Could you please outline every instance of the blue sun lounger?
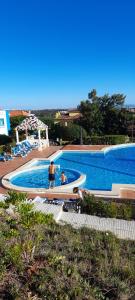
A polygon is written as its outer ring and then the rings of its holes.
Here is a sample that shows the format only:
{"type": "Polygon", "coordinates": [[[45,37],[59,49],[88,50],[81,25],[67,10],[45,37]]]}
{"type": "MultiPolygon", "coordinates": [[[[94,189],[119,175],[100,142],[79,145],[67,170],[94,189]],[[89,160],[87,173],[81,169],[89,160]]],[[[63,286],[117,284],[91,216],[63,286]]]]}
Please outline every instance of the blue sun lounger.
{"type": "Polygon", "coordinates": [[[36,142],[33,144],[29,144],[31,143],[27,140],[23,142],[23,144],[26,148],[30,150],[37,149],[38,147],[38,143],[36,142]]]}
{"type": "Polygon", "coordinates": [[[5,162],[6,160],[4,156],[5,155],[0,155],[0,161],[1,161],[5,162]]]}
{"type": "Polygon", "coordinates": [[[27,152],[25,151],[21,148],[17,146],[15,147],[14,147],[11,149],[13,156],[18,157],[16,156],[26,157],[27,156],[27,152]]]}
{"type": "Polygon", "coordinates": [[[4,161],[2,162],[8,161],[13,159],[13,157],[9,154],[4,153],[6,154],[1,154],[0,157],[0,161],[4,161]]]}

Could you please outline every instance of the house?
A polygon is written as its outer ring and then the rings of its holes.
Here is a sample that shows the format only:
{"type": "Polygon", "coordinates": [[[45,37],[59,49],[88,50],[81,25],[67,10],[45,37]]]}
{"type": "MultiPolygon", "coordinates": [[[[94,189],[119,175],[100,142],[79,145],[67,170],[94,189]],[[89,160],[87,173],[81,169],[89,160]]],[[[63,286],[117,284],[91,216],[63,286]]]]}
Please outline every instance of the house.
{"type": "Polygon", "coordinates": [[[10,121],[9,112],[6,110],[0,110],[0,135],[8,135],[10,128],[10,121]]]}
{"type": "Polygon", "coordinates": [[[75,121],[80,119],[81,115],[79,111],[75,109],[71,109],[73,110],[61,111],[56,112],[55,117],[54,125],[55,124],[60,124],[66,126],[67,126],[75,121]]]}
{"type": "Polygon", "coordinates": [[[135,106],[131,105],[128,106],[127,104],[125,108],[126,110],[127,111],[134,114],[135,112],[135,106]]]}

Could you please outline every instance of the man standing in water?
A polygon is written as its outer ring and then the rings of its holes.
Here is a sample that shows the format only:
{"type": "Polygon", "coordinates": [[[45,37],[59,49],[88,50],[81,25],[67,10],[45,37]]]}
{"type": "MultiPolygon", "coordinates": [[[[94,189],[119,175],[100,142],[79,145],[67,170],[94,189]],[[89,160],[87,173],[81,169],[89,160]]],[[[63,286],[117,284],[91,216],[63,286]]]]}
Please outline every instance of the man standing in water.
{"type": "Polygon", "coordinates": [[[49,184],[49,188],[53,188],[55,185],[55,180],[56,166],[55,167],[53,160],[50,164],[49,168],[48,169],[48,174],[49,184]]]}

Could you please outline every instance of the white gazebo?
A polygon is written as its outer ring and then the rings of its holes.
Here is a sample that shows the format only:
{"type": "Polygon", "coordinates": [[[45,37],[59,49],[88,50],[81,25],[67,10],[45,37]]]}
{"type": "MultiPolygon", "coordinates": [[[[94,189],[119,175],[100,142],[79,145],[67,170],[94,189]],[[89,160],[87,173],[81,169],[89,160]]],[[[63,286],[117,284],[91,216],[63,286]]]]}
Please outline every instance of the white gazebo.
{"type": "Polygon", "coordinates": [[[19,125],[15,128],[16,134],[16,142],[19,143],[19,131],[25,131],[26,135],[26,139],[31,140],[29,141],[34,142],[38,141],[39,149],[40,150],[42,150],[43,147],[47,147],[49,146],[48,131],[48,126],[41,121],[33,114],[30,115],[22,121],[20,125],[19,125]],[[33,135],[32,137],[30,137],[28,135],[28,131],[32,131],[33,130],[37,130],[38,132],[38,139],[34,139],[33,135]],[[46,133],[46,137],[45,139],[41,139],[41,131],[45,131],[46,133]]]}

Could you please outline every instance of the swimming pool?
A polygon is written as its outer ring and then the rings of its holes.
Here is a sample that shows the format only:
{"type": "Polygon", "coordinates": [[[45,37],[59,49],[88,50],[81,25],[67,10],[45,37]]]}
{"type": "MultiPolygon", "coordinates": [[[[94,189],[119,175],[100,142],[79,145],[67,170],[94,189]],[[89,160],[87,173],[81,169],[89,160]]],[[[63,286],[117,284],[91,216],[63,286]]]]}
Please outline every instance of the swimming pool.
{"type": "MultiPolygon", "coordinates": [[[[135,184],[135,146],[115,147],[111,149],[112,150],[108,149],[104,152],[97,152],[69,151],[65,151],[54,160],[56,164],[60,165],[63,169],[67,167],[73,169],[77,170],[82,173],[86,175],[86,180],[82,187],[92,190],[103,190],[110,191],[112,188],[112,184],[135,184]]],[[[43,160],[40,160],[35,163],[36,166],[40,166],[46,164],[47,162],[43,160]]]]}
{"type": "MultiPolygon", "coordinates": [[[[13,185],[31,188],[46,188],[46,190],[49,186],[48,177],[48,164],[46,168],[42,168],[42,167],[38,169],[38,168],[27,170],[20,173],[15,176],[12,177],[10,181],[13,185]]],[[[79,178],[81,174],[75,170],[69,169],[57,168],[56,178],[55,182],[55,186],[60,186],[61,184],[61,178],[60,180],[61,172],[64,171],[65,171],[68,181],[69,184],[75,181],[79,178]]]]}
{"type": "Polygon", "coordinates": [[[78,179],[81,174],[86,177],[83,177],[83,181],[77,182],[77,185],[86,188],[90,190],[105,191],[112,191],[112,185],[118,184],[133,185],[135,184],[135,145],[122,145],[108,148],[103,151],[92,152],[88,151],[61,151],[57,153],[49,159],[42,160],[38,159],[31,163],[24,169],[24,173],[20,174],[15,174],[9,177],[11,184],[16,185],[21,187],[36,188],[48,188],[48,175],[47,171],[48,165],[52,159],[56,163],[54,164],[60,165],[60,169],[56,177],[56,186],[60,186],[60,175],[61,171],[65,170],[65,175],[68,177],[69,183],[76,183],[76,179],[78,179]],[[35,171],[34,168],[38,168],[35,171]]]}

